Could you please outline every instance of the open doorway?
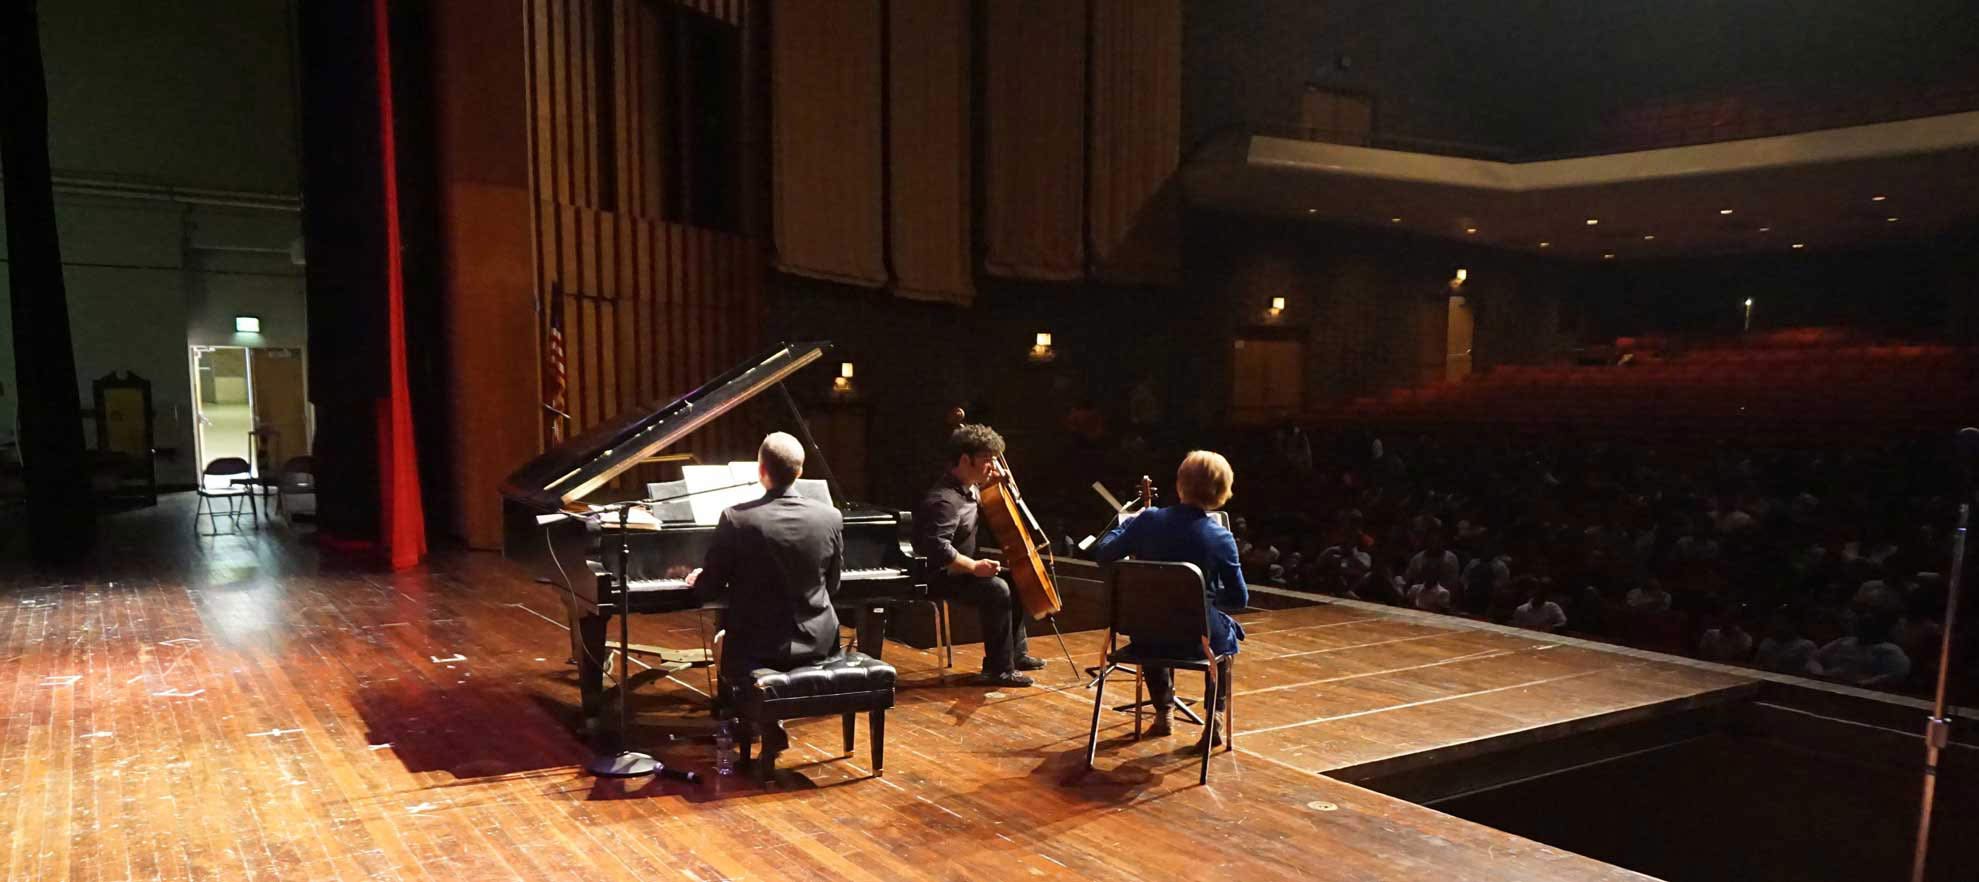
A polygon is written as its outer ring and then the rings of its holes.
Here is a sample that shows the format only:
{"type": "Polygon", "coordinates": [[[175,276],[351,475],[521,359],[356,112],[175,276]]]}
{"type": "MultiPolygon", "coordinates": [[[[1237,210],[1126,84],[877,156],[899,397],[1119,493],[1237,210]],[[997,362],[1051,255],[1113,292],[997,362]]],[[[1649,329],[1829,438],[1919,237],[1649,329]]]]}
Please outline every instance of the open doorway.
{"type": "Polygon", "coordinates": [[[1461,382],[1472,373],[1475,325],[1475,320],[1472,308],[1464,296],[1456,295],[1448,298],[1447,347],[1445,378],[1447,382],[1461,382]]]}
{"type": "Polygon", "coordinates": [[[310,444],[302,354],[300,349],[219,346],[190,346],[198,462],[200,466],[222,457],[237,457],[249,461],[257,474],[273,475],[289,457],[308,454],[310,444]]]}

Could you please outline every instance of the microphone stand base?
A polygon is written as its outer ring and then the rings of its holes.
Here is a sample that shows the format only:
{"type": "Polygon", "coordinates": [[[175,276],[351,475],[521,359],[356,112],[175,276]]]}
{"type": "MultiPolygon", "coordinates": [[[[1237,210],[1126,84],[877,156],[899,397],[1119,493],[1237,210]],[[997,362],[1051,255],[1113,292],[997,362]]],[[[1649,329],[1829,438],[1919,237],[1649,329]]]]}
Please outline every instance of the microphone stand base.
{"type": "Polygon", "coordinates": [[[664,767],[651,756],[633,751],[621,751],[615,754],[599,755],[586,764],[586,770],[593,776],[611,778],[627,778],[654,775],[664,767]]]}

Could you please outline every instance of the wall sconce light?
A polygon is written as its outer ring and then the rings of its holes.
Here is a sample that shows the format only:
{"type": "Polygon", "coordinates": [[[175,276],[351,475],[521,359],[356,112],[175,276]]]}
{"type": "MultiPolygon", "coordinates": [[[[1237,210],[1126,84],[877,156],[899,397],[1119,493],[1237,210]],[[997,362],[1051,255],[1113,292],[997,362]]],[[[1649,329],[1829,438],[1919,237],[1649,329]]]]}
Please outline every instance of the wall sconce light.
{"type": "Polygon", "coordinates": [[[852,382],[855,375],[854,363],[849,362],[841,362],[838,375],[833,378],[832,389],[834,395],[848,395],[852,390],[852,382]]]}
{"type": "Polygon", "coordinates": [[[1055,352],[1053,348],[1053,335],[1048,332],[1040,332],[1035,335],[1034,343],[1029,355],[1030,359],[1035,362],[1049,362],[1055,358],[1055,352]]]}
{"type": "Polygon", "coordinates": [[[1271,298],[1270,305],[1270,313],[1275,316],[1281,313],[1286,307],[1286,297],[1279,296],[1271,298]]]}
{"type": "Polygon", "coordinates": [[[1459,283],[1467,282],[1468,274],[1466,268],[1458,268],[1455,272],[1455,280],[1459,283]]]}
{"type": "Polygon", "coordinates": [[[262,333],[259,316],[243,315],[237,315],[234,319],[234,325],[236,333],[243,334],[257,334],[262,333]]]}

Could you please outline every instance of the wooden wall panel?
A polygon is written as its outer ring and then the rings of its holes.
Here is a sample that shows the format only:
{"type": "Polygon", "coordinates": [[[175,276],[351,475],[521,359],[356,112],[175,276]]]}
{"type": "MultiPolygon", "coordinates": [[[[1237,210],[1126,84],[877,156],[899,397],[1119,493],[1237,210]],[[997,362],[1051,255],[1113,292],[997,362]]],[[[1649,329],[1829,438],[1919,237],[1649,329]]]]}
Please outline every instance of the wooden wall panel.
{"type": "MultiPolygon", "coordinates": [[[[752,239],[670,222],[662,217],[666,135],[662,96],[666,45],[654,6],[639,0],[528,0],[526,61],[535,198],[541,333],[546,337],[552,317],[560,321],[565,341],[569,435],[630,408],[683,394],[758,348],[764,249],[752,239]],[[600,41],[599,25],[608,21],[609,40],[600,41]]],[[[753,455],[755,429],[733,416],[688,442],[685,450],[712,462],[753,455]]],[[[682,0],[697,11],[740,26],[748,20],[746,0],[682,0]]]]}
{"type": "Polygon", "coordinates": [[[1094,275],[1118,282],[1173,283],[1180,277],[1180,199],[1158,196],[1179,165],[1181,153],[1182,8],[1180,0],[1092,0],[1088,165],[1089,173],[1088,233],[1094,275]]]}
{"type": "MultiPolygon", "coordinates": [[[[441,470],[421,476],[436,491],[427,508],[434,534],[458,537],[478,548],[499,545],[501,532],[500,480],[537,450],[540,442],[537,299],[545,279],[539,226],[533,219],[533,196],[549,167],[536,161],[532,142],[541,135],[549,107],[535,76],[548,58],[531,36],[547,25],[546,9],[524,0],[478,0],[431,4],[427,60],[432,92],[437,247],[440,259],[437,292],[444,331],[442,386],[445,401],[419,403],[432,408],[444,432],[428,433],[422,421],[420,443],[444,450],[441,470]]],[[[424,344],[430,335],[421,330],[412,345],[424,344]]]]}
{"type": "Polygon", "coordinates": [[[1004,0],[987,4],[984,17],[985,79],[982,121],[984,145],[984,267],[991,275],[1051,281],[1079,280],[1086,275],[1085,220],[1088,26],[1087,3],[1058,0],[1004,0]]]}
{"type": "Polygon", "coordinates": [[[596,119],[594,103],[596,59],[592,44],[593,28],[590,14],[595,0],[568,0],[571,17],[570,37],[571,59],[570,78],[573,86],[572,141],[571,161],[573,166],[574,200],[578,206],[596,207],[594,170],[591,163],[595,155],[596,119]]]}
{"type": "Polygon", "coordinates": [[[830,3],[790,3],[779,6],[771,28],[773,225],[777,264],[784,272],[866,287],[882,287],[891,282],[885,243],[884,80],[885,6],[880,0],[842,0],[830,3]]]}

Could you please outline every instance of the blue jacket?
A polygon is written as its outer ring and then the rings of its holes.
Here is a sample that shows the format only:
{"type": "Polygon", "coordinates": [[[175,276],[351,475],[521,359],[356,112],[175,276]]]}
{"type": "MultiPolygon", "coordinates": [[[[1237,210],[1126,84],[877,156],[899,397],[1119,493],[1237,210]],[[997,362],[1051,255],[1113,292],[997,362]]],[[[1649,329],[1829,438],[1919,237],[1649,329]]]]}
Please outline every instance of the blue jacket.
{"type": "Polygon", "coordinates": [[[1203,573],[1207,595],[1214,605],[1210,621],[1212,648],[1219,654],[1236,653],[1245,632],[1224,610],[1240,610],[1248,604],[1248,589],[1241,570],[1235,539],[1230,531],[1208,517],[1203,509],[1188,504],[1152,509],[1109,531],[1092,549],[1094,558],[1103,563],[1130,557],[1142,560],[1194,563],[1203,573]]]}

